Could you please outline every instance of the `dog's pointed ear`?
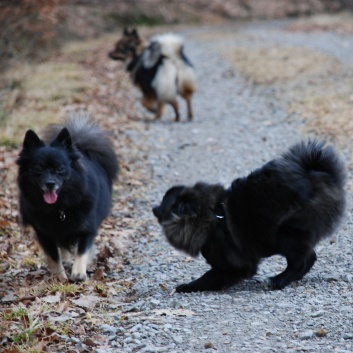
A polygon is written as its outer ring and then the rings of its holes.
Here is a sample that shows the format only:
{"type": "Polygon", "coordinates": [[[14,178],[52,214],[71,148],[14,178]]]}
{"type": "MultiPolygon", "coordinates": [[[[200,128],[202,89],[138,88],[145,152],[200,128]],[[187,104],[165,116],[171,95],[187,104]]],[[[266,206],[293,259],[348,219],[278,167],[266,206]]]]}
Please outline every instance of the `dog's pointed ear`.
{"type": "Polygon", "coordinates": [[[156,41],[152,41],[143,53],[142,58],[142,63],[145,68],[152,68],[157,62],[161,56],[161,45],[160,43],[156,41]]]}
{"type": "Polygon", "coordinates": [[[29,149],[44,147],[45,145],[45,144],[38,136],[33,130],[28,130],[25,135],[25,137],[23,143],[23,148],[26,149],[31,150],[29,149]]]}
{"type": "Polygon", "coordinates": [[[191,216],[195,216],[199,214],[200,212],[200,205],[195,202],[190,201],[188,202],[180,203],[178,212],[180,216],[184,216],[186,215],[191,216]]]}
{"type": "Polygon", "coordinates": [[[137,29],[133,29],[130,33],[130,35],[135,36],[133,37],[139,38],[139,35],[137,29]]]}
{"type": "Polygon", "coordinates": [[[57,144],[64,146],[66,149],[71,150],[73,147],[71,136],[67,128],[65,126],[59,133],[55,140],[51,143],[52,147],[54,145],[59,145],[57,144]]]}
{"type": "Polygon", "coordinates": [[[127,27],[124,27],[123,34],[125,36],[129,35],[129,31],[127,27]]]}

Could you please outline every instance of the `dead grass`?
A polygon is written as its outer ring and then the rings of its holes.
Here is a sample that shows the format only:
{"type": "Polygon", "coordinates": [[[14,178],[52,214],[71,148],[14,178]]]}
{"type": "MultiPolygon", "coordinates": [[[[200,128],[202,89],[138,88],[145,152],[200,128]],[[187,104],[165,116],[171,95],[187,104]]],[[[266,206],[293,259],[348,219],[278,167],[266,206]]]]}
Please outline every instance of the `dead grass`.
{"type": "Polygon", "coordinates": [[[81,101],[85,92],[92,88],[91,83],[85,79],[85,72],[82,67],[74,63],[48,62],[31,67],[18,67],[6,72],[3,79],[7,80],[8,84],[3,90],[6,101],[3,102],[2,109],[4,115],[4,119],[0,120],[0,145],[16,146],[20,143],[26,130],[30,128],[34,129],[39,126],[41,127],[58,120],[62,113],[62,108],[71,104],[77,103],[81,101]],[[17,81],[16,85],[10,84],[17,81]]]}
{"type": "Polygon", "coordinates": [[[295,47],[285,47],[276,45],[274,46],[253,49],[249,48],[240,48],[228,55],[242,73],[256,84],[270,84],[292,80],[300,80],[300,76],[312,77],[320,75],[326,75],[331,74],[336,70],[339,65],[338,61],[322,53],[315,52],[314,50],[295,47]]]}
{"type": "Polygon", "coordinates": [[[343,12],[336,14],[321,14],[315,15],[309,18],[305,18],[297,20],[292,24],[287,27],[287,30],[294,31],[303,31],[307,32],[320,31],[332,31],[343,34],[353,34],[353,16],[351,12],[343,12]]]}
{"type": "MultiPolygon", "coordinates": [[[[92,48],[99,48],[102,44],[102,37],[86,40],[82,41],[67,41],[61,50],[61,53],[71,57],[77,55],[81,58],[84,55],[92,51],[92,48]]],[[[114,31],[116,32],[104,35],[104,40],[106,43],[110,43],[112,47],[115,42],[117,41],[121,31],[114,31]]]]}

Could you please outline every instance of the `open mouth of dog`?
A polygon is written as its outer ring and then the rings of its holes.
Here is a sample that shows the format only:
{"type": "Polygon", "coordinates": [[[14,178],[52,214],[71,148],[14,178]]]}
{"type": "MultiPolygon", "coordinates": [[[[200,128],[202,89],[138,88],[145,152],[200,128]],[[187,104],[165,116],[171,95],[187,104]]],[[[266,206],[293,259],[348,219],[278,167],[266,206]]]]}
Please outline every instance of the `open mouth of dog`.
{"type": "Polygon", "coordinates": [[[44,200],[47,204],[55,204],[58,198],[58,195],[59,187],[55,185],[51,187],[45,186],[42,188],[44,200]]]}

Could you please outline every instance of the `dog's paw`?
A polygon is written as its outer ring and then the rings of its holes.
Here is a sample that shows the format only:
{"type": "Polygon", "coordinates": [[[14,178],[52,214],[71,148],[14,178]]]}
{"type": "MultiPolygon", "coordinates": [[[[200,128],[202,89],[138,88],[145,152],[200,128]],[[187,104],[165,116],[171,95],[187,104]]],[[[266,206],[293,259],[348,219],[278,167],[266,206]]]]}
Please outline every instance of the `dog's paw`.
{"type": "Polygon", "coordinates": [[[87,280],[87,276],[86,272],[87,266],[89,259],[89,253],[84,253],[86,254],[80,255],[76,254],[71,273],[70,280],[74,282],[82,282],[87,280]]]}
{"type": "Polygon", "coordinates": [[[87,280],[87,274],[85,273],[72,273],[70,277],[70,280],[73,282],[82,282],[87,280]]]}
{"type": "Polygon", "coordinates": [[[189,293],[199,291],[188,284],[182,284],[178,286],[177,286],[175,290],[178,293],[189,293]]]}
{"type": "Polygon", "coordinates": [[[280,290],[284,288],[285,286],[285,285],[282,280],[275,277],[268,277],[270,278],[266,278],[264,282],[266,287],[271,290],[280,290]]]}
{"type": "Polygon", "coordinates": [[[261,281],[264,285],[266,289],[272,289],[272,277],[268,277],[266,278],[265,278],[261,281]]]}

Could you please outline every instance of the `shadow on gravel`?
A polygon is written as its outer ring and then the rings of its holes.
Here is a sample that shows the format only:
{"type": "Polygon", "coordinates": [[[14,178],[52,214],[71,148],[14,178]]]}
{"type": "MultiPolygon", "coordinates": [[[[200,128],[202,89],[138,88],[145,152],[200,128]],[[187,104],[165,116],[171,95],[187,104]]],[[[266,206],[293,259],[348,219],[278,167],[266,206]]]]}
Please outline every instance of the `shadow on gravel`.
{"type": "MultiPolygon", "coordinates": [[[[321,288],[323,285],[327,286],[332,283],[339,282],[346,282],[350,280],[350,278],[341,278],[338,276],[325,274],[327,275],[320,276],[322,275],[311,276],[298,281],[291,284],[288,289],[294,290],[300,287],[304,287],[308,289],[314,289],[320,286],[321,288]]],[[[245,281],[229,288],[219,292],[221,294],[232,294],[244,292],[251,292],[255,293],[260,292],[278,292],[270,288],[266,285],[265,280],[266,277],[257,278],[245,281]]],[[[286,292],[285,288],[282,292],[286,292]]]]}
{"type": "Polygon", "coordinates": [[[174,124],[178,124],[191,123],[193,123],[187,120],[182,120],[182,118],[179,122],[175,122],[173,118],[165,117],[167,118],[162,118],[159,120],[154,119],[156,118],[150,117],[141,117],[143,118],[136,116],[129,116],[128,118],[130,121],[139,122],[150,124],[159,124],[163,126],[167,125],[168,126],[174,124]]]}

